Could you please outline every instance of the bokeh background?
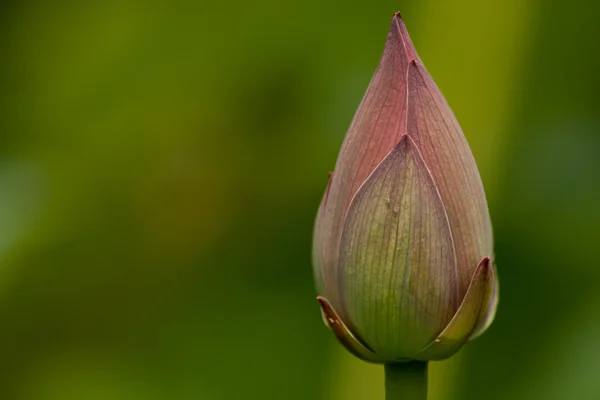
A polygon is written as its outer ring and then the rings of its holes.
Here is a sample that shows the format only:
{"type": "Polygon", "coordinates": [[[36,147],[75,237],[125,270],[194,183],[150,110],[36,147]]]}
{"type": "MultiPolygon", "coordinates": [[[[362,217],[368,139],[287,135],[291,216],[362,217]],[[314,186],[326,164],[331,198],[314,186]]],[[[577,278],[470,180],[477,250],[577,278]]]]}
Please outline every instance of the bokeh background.
{"type": "Polygon", "coordinates": [[[4,1],[0,7],[0,399],[6,400],[383,399],[383,369],[352,359],[323,326],[314,293],[310,260],[312,226],[316,209],[346,130],[380,57],[393,11],[401,11],[421,56],[457,115],[481,169],[495,229],[501,292],[499,313],[492,329],[454,358],[431,366],[431,398],[441,400],[600,399],[600,263],[598,259],[600,215],[600,3],[592,0],[418,1],[339,2],[311,0],[288,2],[270,0],[214,2],[177,0],[169,2],[128,0],[97,2],[4,1]]]}

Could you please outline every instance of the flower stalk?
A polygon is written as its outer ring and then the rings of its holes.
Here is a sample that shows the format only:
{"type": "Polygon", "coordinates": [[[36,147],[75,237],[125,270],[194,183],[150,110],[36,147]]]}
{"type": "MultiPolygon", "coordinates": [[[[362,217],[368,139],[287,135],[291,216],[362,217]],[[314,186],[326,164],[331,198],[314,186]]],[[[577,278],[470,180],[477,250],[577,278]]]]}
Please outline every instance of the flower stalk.
{"type": "Polygon", "coordinates": [[[410,362],[408,363],[385,364],[385,395],[386,400],[427,400],[428,362],[410,362]]]}

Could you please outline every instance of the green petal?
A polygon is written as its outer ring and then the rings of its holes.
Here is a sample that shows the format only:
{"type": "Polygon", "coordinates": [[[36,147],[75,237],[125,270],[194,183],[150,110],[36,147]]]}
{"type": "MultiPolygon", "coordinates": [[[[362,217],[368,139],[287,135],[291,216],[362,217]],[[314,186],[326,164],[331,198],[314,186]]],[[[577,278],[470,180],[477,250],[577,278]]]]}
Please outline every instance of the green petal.
{"type": "Polygon", "coordinates": [[[438,360],[446,358],[457,352],[467,340],[482,311],[482,306],[485,302],[486,298],[489,294],[490,283],[493,278],[493,270],[490,264],[490,260],[487,256],[479,264],[473,276],[464,299],[459,309],[453,319],[437,338],[421,351],[416,358],[420,360],[438,360]]]}
{"type": "Polygon", "coordinates": [[[452,239],[445,210],[426,167],[409,137],[405,136],[396,147],[376,169],[358,193],[349,210],[340,245],[342,316],[351,330],[357,333],[377,354],[390,360],[413,357],[447,325],[458,308],[459,302],[455,258],[452,239]]]}

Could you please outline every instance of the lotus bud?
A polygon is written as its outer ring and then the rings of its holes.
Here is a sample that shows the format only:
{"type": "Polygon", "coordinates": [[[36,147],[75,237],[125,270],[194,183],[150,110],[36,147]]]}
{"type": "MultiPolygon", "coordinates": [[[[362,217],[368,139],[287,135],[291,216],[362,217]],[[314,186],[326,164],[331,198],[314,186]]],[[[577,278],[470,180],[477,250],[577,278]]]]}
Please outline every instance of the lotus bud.
{"type": "Polygon", "coordinates": [[[413,360],[429,361],[447,358],[459,350],[463,344],[481,335],[493,321],[498,301],[498,282],[493,264],[493,241],[491,223],[482,182],[473,156],[456,118],[416,52],[400,15],[395,13],[380,62],[347,133],[318,211],[314,232],[313,253],[314,273],[324,320],[344,346],[358,357],[371,362],[392,363],[413,360]]]}

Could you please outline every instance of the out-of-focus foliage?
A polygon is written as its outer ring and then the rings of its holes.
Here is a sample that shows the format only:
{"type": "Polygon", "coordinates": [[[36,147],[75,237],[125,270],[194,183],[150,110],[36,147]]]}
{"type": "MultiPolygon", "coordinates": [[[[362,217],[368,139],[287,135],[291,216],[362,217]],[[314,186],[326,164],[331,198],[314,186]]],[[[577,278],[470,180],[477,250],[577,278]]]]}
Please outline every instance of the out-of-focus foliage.
{"type": "Polygon", "coordinates": [[[598,399],[600,383],[596,376],[600,353],[600,267],[596,252],[600,219],[600,106],[599,3],[590,0],[481,2],[476,0],[401,2],[278,2],[271,0],[232,3],[180,1],[54,2],[3,1],[0,20],[0,398],[8,400],[131,399],[382,399],[382,369],[348,357],[322,323],[314,294],[310,261],[312,224],[321,195],[346,130],[380,56],[392,13],[400,9],[422,58],[454,110],[470,142],[487,189],[496,238],[496,251],[502,291],[499,312],[491,330],[451,360],[431,366],[433,399],[598,399]]]}

